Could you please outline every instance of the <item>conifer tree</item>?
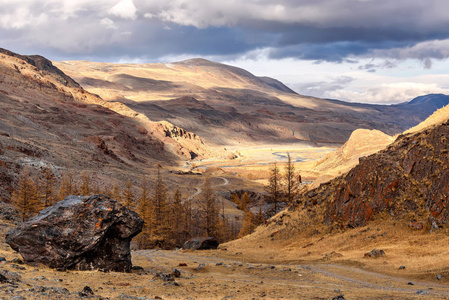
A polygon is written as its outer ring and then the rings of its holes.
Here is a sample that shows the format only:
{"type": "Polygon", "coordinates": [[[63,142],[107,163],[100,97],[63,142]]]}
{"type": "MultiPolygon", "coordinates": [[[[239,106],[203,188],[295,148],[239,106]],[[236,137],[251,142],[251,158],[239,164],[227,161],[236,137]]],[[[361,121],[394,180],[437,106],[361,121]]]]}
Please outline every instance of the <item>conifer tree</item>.
{"type": "Polygon", "coordinates": [[[116,181],[111,192],[111,195],[113,199],[122,204],[123,204],[123,199],[122,194],[120,188],[119,182],[116,181]]]}
{"type": "Polygon", "coordinates": [[[203,188],[202,196],[198,205],[202,218],[202,225],[203,233],[207,236],[216,236],[218,232],[217,233],[218,221],[218,204],[213,191],[209,178],[206,178],[204,183],[203,188]]]}
{"type": "Polygon", "coordinates": [[[254,231],[256,227],[255,222],[255,217],[253,213],[249,210],[246,210],[244,216],[241,230],[240,231],[238,237],[240,238],[246,235],[250,234],[254,231]]]}
{"type": "Polygon", "coordinates": [[[249,197],[247,193],[246,192],[242,195],[241,204],[241,210],[246,211],[248,210],[249,201],[249,197]]]}
{"type": "Polygon", "coordinates": [[[42,185],[43,191],[44,208],[54,205],[56,201],[56,198],[54,194],[54,186],[56,182],[56,179],[54,174],[51,170],[49,167],[45,168],[43,173],[44,177],[44,181],[42,185]]]}
{"type": "Polygon", "coordinates": [[[289,153],[287,153],[287,163],[285,167],[285,172],[283,178],[285,190],[284,193],[287,204],[292,204],[294,200],[297,196],[299,192],[299,183],[295,174],[295,168],[293,163],[292,162],[291,157],[289,153]]]}
{"type": "Polygon", "coordinates": [[[80,188],[80,194],[84,196],[88,195],[92,192],[91,183],[91,179],[92,179],[90,174],[84,173],[82,177],[82,182],[80,188]]]}
{"type": "Polygon", "coordinates": [[[149,195],[147,184],[147,180],[144,176],[142,180],[141,190],[141,194],[139,198],[139,205],[138,210],[139,214],[144,221],[144,225],[142,231],[137,238],[139,247],[141,249],[148,248],[150,241],[151,230],[152,216],[152,212],[151,201],[149,195]]]}
{"type": "Polygon", "coordinates": [[[130,209],[132,209],[134,205],[134,198],[135,196],[132,190],[132,186],[130,182],[131,181],[127,181],[125,185],[125,189],[123,193],[124,202],[124,206],[130,209]]]}
{"type": "Polygon", "coordinates": [[[171,238],[176,246],[182,246],[186,239],[186,220],[184,206],[182,203],[182,196],[180,190],[176,189],[173,197],[173,201],[170,206],[170,216],[169,220],[170,226],[169,226],[171,233],[171,238]]]}
{"type": "Polygon", "coordinates": [[[76,190],[76,186],[75,186],[72,173],[70,171],[66,171],[63,175],[61,180],[59,192],[59,198],[60,200],[64,200],[64,198],[70,195],[74,195],[77,193],[76,190]]]}
{"type": "Polygon", "coordinates": [[[25,169],[22,172],[20,176],[17,189],[13,192],[12,196],[12,200],[15,206],[19,211],[21,220],[25,221],[39,212],[42,208],[42,204],[40,200],[39,194],[38,187],[35,182],[31,177],[29,171],[25,169]]]}
{"type": "Polygon", "coordinates": [[[275,215],[278,211],[279,207],[279,203],[281,200],[281,195],[280,174],[279,167],[278,169],[276,162],[275,164],[274,162],[273,167],[270,171],[269,183],[268,184],[265,188],[269,195],[270,201],[274,204],[274,208],[273,209],[275,215]]]}
{"type": "Polygon", "coordinates": [[[152,231],[152,237],[156,243],[161,244],[167,239],[168,235],[168,228],[167,224],[168,218],[168,203],[167,190],[163,182],[162,175],[161,177],[160,173],[158,169],[157,180],[154,188],[152,200],[152,213],[153,217],[151,229],[152,231]]]}

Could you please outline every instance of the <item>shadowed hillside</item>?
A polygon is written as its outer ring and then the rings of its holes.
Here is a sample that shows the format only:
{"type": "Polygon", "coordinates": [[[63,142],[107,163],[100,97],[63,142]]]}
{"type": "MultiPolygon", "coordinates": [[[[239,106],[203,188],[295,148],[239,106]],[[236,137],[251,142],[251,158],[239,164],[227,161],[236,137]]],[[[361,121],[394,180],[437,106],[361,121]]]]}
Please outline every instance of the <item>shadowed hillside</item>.
{"type": "Polygon", "coordinates": [[[257,77],[245,70],[232,66],[216,63],[202,59],[192,59],[181,62],[164,64],[115,64],[72,61],[54,63],[79,82],[86,89],[111,102],[122,103],[155,121],[166,120],[176,125],[201,136],[206,142],[221,145],[311,142],[316,143],[345,143],[354,130],[362,128],[379,130],[391,135],[397,134],[421,122],[437,108],[449,103],[448,98],[442,98],[437,101],[431,99],[391,106],[348,103],[340,101],[321,99],[299,95],[275,79],[264,77],[257,77]]]}

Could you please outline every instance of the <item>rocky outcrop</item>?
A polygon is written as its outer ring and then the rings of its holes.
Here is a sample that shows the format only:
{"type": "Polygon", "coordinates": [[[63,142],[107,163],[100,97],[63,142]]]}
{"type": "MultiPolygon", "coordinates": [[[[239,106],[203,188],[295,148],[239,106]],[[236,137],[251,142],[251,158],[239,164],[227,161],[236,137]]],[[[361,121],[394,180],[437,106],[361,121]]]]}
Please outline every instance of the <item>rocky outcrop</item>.
{"type": "Polygon", "coordinates": [[[185,242],[182,249],[199,250],[204,250],[217,249],[219,243],[217,239],[212,237],[205,237],[201,238],[195,238],[185,242]]]}
{"type": "Polygon", "coordinates": [[[324,212],[324,224],[338,224],[343,227],[352,227],[363,226],[377,214],[383,212],[389,213],[392,217],[409,221],[425,221],[428,228],[447,223],[449,219],[449,211],[447,207],[449,191],[449,121],[440,125],[413,135],[402,135],[391,145],[386,149],[376,154],[360,159],[360,164],[353,169],[349,173],[311,191],[300,201],[307,209],[321,207],[324,212]]]}
{"type": "Polygon", "coordinates": [[[85,196],[69,196],[55,205],[44,210],[35,217],[20,225],[6,235],[6,241],[14,250],[19,252],[26,263],[41,263],[50,267],[64,270],[69,269],[86,270],[97,269],[108,271],[130,272],[132,268],[130,249],[130,243],[132,238],[142,231],[143,221],[138,214],[126,208],[117,202],[104,195],[94,195],[89,197],[85,196]]]}

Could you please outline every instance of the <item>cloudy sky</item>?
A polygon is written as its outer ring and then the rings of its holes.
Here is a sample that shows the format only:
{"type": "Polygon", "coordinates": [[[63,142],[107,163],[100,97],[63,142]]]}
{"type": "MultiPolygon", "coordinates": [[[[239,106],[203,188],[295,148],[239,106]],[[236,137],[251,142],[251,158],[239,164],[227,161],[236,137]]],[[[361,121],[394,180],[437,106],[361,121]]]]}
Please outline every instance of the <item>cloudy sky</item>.
{"type": "Polygon", "coordinates": [[[245,68],[256,75],[266,75],[279,79],[301,94],[351,101],[378,103],[395,103],[409,100],[416,96],[431,93],[449,93],[449,1],[443,0],[194,0],[0,0],[0,46],[22,54],[41,54],[52,60],[88,60],[110,62],[169,62],[195,57],[201,57],[245,68]]]}

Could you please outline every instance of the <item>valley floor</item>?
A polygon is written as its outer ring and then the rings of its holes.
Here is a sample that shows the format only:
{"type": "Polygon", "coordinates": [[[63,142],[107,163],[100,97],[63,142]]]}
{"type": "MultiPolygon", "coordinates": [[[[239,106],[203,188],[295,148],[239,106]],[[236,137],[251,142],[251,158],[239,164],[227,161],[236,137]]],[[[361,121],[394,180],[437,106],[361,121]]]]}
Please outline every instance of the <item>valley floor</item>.
{"type": "MultiPolygon", "coordinates": [[[[144,268],[128,274],[111,272],[107,273],[96,271],[73,271],[61,272],[42,266],[21,265],[10,261],[21,256],[12,251],[2,238],[0,245],[0,256],[4,256],[8,262],[0,267],[0,273],[13,272],[21,277],[19,281],[10,283],[0,283],[0,296],[4,299],[80,299],[80,293],[86,285],[94,292],[92,299],[289,299],[330,299],[342,294],[347,299],[420,299],[424,296],[429,299],[449,299],[448,275],[440,268],[447,264],[443,258],[440,266],[434,266],[433,272],[426,272],[427,265],[419,270],[420,260],[428,260],[421,253],[426,246],[428,254],[432,254],[430,249],[447,244],[447,238],[440,234],[429,237],[437,241],[432,247],[427,244],[429,234],[412,234],[407,243],[420,238],[424,243],[423,247],[417,247],[416,253],[409,253],[407,247],[398,249],[402,242],[392,245],[389,239],[366,242],[365,235],[371,235],[378,229],[371,227],[320,238],[327,246],[322,246],[318,241],[300,240],[295,244],[275,241],[269,242],[260,240],[260,245],[251,239],[223,244],[218,250],[198,251],[183,251],[141,250],[132,252],[134,265],[144,268]],[[342,256],[327,256],[327,259],[318,259],[333,249],[342,250],[333,239],[340,239],[343,244],[349,236],[364,230],[359,236],[360,247],[355,250],[341,251],[342,256]],[[386,248],[386,256],[375,259],[363,258],[363,251],[375,245],[386,248]],[[182,275],[174,281],[165,281],[156,275],[160,272],[170,274],[174,269],[178,269],[182,275]],[[399,271],[397,264],[401,261],[407,268],[399,271]],[[441,280],[436,279],[435,273],[443,271],[441,280]],[[401,259],[393,253],[402,253],[401,259]],[[304,248],[304,243],[313,244],[304,248]]],[[[12,225],[6,223],[1,226],[2,234],[10,229],[12,225]]],[[[353,247],[352,243],[347,243],[347,247],[353,247]]]]}

